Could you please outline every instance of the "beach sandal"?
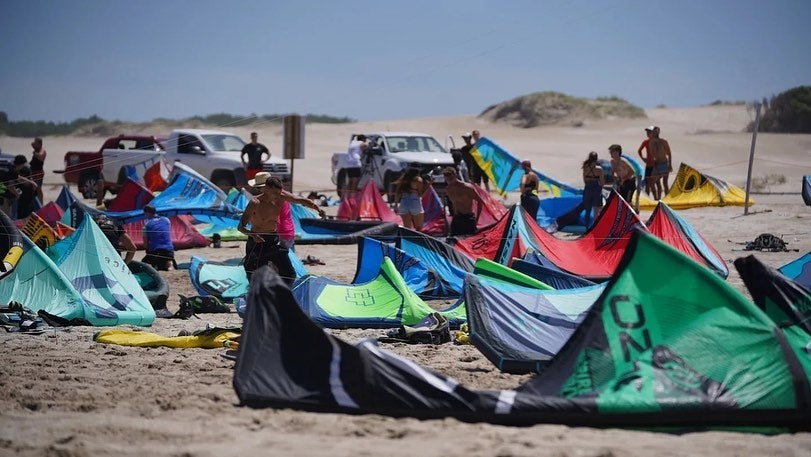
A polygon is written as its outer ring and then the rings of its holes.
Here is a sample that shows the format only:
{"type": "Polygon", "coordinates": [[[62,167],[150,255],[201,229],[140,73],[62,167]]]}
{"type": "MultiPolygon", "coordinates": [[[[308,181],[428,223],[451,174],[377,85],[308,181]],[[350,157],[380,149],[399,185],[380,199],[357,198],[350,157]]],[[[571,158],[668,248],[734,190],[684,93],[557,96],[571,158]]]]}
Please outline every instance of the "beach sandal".
{"type": "Polygon", "coordinates": [[[313,255],[308,255],[302,262],[303,264],[308,265],[325,265],[325,262],[322,261],[316,257],[312,256],[313,255]]]}

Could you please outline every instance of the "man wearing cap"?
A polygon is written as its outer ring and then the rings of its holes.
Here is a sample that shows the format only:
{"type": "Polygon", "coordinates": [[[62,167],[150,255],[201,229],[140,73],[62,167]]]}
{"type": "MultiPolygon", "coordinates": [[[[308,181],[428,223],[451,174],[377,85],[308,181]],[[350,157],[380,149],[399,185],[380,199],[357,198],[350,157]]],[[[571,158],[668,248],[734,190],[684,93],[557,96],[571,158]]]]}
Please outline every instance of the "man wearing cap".
{"type": "MultiPolygon", "coordinates": [[[[653,190],[654,192],[654,182],[652,174],[653,168],[653,158],[649,150],[649,143],[653,133],[656,128],[655,126],[650,126],[645,129],[646,135],[646,139],[642,141],[638,149],[638,154],[645,164],[645,173],[644,177],[645,181],[645,193],[649,196],[653,190]],[[643,149],[645,153],[643,156],[643,149]]],[[[653,195],[656,195],[655,191],[653,195]]]]}
{"type": "Polygon", "coordinates": [[[539,182],[538,177],[532,169],[531,162],[525,159],[521,164],[524,173],[521,178],[520,188],[521,192],[520,202],[522,208],[529,213],[533,220],[537,220],[537,214],[539,209],[540,203],[537,190],[539,182]]]}
{"type": "Polygon", "coordinates": [[[274,265],[278,273],[288,285],[292,285],[296,277],[296,272],[288,256],[288,248],[281,242],[278,231],[280,213],[285,202],[296,203],[316,210],[321,218],[325,217],[325,212],[312,201],[306,198],[296,196],[284,190],[282,181],[266,172],[258,172],[254,178],[248,181],[249,185],[263,192],[249,202],[240,219],[237,229],[248,236],[246,247],[246,255],[243,263],[248,279],[256,269],[264,265],[274,265]]]}
{"type": "Polygon", "coordinates": [[[653,159],[653,178],[657,186],[662,185],[660,190],[658,186],[659,193],[656,197],[656,200],[663,198],[669,193],[669,174],[672,170],[672,160],[670,147],[668,142],[660,137],[660,131],[659,127],[654,127],[649,144],[650,155],[653,159]]]}
{"type": "Polygon", "coordinates": [[[450,236],[454,236],[474,234],[476,231],[478,219],[484,206],[484,202],[472,185],[458,180],[454,167],[448,167],[443,170],[443,175],[447,184],[445,193],[452,209],[452,220],[450,230],[450,236]],[[473,201],[477,202],[476,214],[473,213],[473,201]]]}
{"type": "Polygon", "coordinates": [[[626,202],[631,203],[633,195],[636,189],[635,176],[634,172],[630,165],[621,158],[622,150],[621,146],[617,144],[613,144],[608,148],[611,158],[611,162],[612,172],[614,176],[614,181],[618,192],[626,202]]]}

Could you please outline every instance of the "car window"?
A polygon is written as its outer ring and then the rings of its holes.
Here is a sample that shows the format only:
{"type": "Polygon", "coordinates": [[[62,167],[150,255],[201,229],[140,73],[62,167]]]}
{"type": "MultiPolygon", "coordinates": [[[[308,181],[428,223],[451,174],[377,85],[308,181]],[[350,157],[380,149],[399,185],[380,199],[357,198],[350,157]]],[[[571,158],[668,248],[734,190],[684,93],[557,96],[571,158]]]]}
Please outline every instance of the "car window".
{"type": "Polygon", "coordinates": [[[239,137],[235,135],[215,134],[208,134],[206,135],[202,135],[203,139],[208,143],[212,150],[221,151],[241,151],[246,143],[239,137]]]}
{"type": "Polygon", "coordinates": [[[432,137],[426,136],[390,136],[386,139],[390,151],[395,153],[407,151],[412,152],[446,152],[444,148],[432,137]]]}

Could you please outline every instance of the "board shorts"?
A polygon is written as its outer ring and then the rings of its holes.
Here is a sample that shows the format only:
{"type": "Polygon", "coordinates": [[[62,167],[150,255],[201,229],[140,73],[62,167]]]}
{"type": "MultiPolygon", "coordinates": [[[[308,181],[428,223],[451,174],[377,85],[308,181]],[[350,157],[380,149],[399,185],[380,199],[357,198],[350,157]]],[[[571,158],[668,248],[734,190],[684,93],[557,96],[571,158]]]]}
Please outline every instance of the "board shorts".
{"type": "Polygon", "coordinates": [[[423,214],[424,210],[422,206],[421,199],[417,194],[413,193],[409,193],[403,195],[398,205],[398,214],[403,215],[416,215],[423,214]]]}
{"type": "Polygon", "coordinates": [[[259,167],[257,168],[247,168],[246,171],[246,179],[254,179],[257,173],[262,172],[263,168],[259,167]]]}
{"type": "Polygon", "coordinates": [[[653,167],[651,166],[646,166],[644,174],[644,176],[646,179],[652,177],[653,175],[653,167]]]}
{"type": "Polygon", "coordinates": [[[157,270],[166,271],[167,269],[166,264],[167,260],[171,261],[174,267],[177,268],[174,256],[174,251],[163,249],[156,249],[154,250],[147,250],[145,256],[142,260],[142,262],[150,265],[157,270]]]}
{"type": "Polygon", "coordinates": [[[360,178],[361,174],[361,168],[359,167],[354,167],[350,168],[345,168],[346,176],[349,178],[360,178]]]}
{"type": "Polygon", "coordinates": [[[474,214],[458,214],[453,216],[450,229],[450,236],[467,235],[473,234],[476,232],[477,222],[474,214]]]}
{"type": "Polygon", "coordinates": [[[664,162],[663,163],[659,163],[654,165],[652,172],[653,177],[654,176],[667,175],[670,171],[670,167],[668,163],[664,162]]]}
{"type": "Polygon", "coordinates": [[[623,198],[626,202],[631,203],[633,195],[636,190],[636,183],[633,178],[625,181],[618,187],[618,192],[623,198]]]}
{"type": "Polygon", "coordinates": [[[253,237],[249,237],[246,244],[246,255],[243,262],[243,266],[249,281],[253,272],[257,269],[263,266],[272,264],[276,269],[278,273],[289,286],[292,285],[296,278],[296,272],[292,264],[288,255],[289,250],[282,243],[278,235],[274,234],[261,235],[264,242],[260,243],[255,241],[253,237]]]}

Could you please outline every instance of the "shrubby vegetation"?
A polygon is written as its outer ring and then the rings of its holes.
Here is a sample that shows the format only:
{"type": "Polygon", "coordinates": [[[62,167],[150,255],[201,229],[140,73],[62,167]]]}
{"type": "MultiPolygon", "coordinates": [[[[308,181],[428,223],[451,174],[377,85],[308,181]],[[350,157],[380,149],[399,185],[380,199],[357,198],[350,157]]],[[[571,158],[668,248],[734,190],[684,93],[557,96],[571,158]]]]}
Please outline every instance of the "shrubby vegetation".
{"type": "Polygon", "coordinates": [[[610,117],[633,118],[645,118],[646,114],[642,108],[636,106],[617,96],[600,97],[596,99],[578,98],[562,93],[545,91],[533,93],[512,99],[486,108],[479,116],[494,121],[502,121],[518,127],[529,128],[546,125],[559,125],[582,126],[584,121],[602,119],[610,117]]]}
{"type": "MultiPolygon", "coordinates": [[[[811,133],[811,86],[800,86],[788,90],[768,100],[764,99],[762,114],[758,131],[777,133],[811,133]]],[[[752,131],[754,127],[754,121],[748,125],[747,131],[752,131]]]]}
{"type": "MultiPolygon", "coordinates": [[[[0,111],[0,134],[16,137],[35,137],[79,134],[100,135],[111,135],[124,130],[141,130],[150,124],[171,124],[180,126],[191,125],[203,127],[222,127],[244,126],[256,123],[282,123],[285,114],[272,114],[240,116],[223,113],[198,116],[177,120],[158,118],[146,123],[131,123],[115,120],[106,120],[94,114],[89,117],[79,118],[70,122],[28,121],[9,121],[7,113],[0,111]]],[[[355,122],[349,117],[337,117],[321,114],[306,114],[306,121],[310,123],[344,123],[355,122]]]]}

